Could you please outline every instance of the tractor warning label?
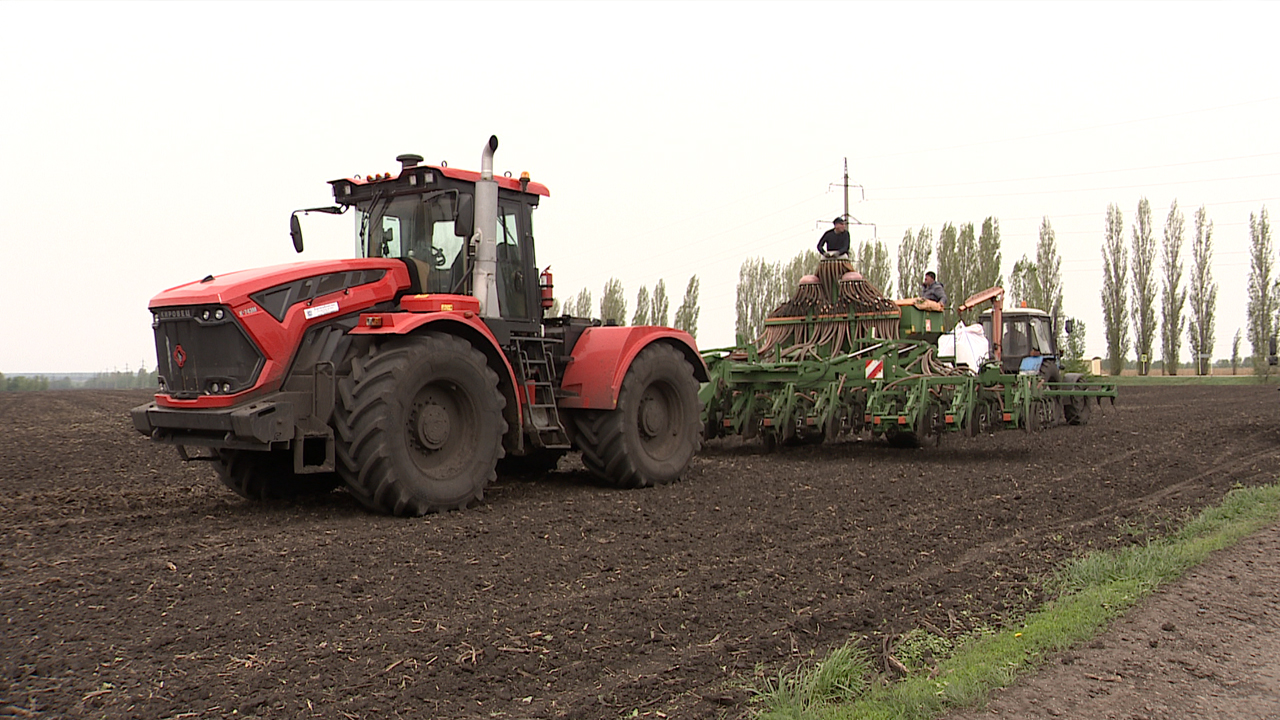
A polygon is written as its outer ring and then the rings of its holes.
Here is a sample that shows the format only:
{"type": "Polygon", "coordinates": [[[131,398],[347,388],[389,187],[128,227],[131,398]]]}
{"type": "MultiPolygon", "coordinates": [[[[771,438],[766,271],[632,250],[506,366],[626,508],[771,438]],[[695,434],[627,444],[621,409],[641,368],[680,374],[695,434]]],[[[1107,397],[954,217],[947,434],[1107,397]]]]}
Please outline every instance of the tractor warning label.
{"type": "Polygon", "coordinates": [[[884,364],[883,360],[867,360],[865,364],[865,378],[869,380],[879,379],[883,379],[883,374],[884,364]]]}
{"type": "Polygon", "coordinates": [[[331,302],[326,304],[304,309],[304,317],[309,320],[318,317],[338,312],[339,306],[337,302],[331,302]]]}

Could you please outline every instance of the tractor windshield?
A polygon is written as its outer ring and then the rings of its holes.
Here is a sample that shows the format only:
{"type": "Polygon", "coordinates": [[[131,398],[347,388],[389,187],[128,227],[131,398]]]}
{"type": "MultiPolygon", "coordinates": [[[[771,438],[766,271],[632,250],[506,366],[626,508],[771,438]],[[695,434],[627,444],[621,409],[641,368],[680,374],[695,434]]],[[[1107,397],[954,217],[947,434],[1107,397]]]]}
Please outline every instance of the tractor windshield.
{"type": "Polygon", "coordinates": [[[465,273],[465,239],[455,234],[458,198],[456,191],[425,195],[398,196],[385,201],[376,199],[369,204],[361,206],[356,214],[357,252],[361,257],[405,258],[420,261],[430,268],[427,284],[430,292],[454,292],[461,286],[465,273]]]}

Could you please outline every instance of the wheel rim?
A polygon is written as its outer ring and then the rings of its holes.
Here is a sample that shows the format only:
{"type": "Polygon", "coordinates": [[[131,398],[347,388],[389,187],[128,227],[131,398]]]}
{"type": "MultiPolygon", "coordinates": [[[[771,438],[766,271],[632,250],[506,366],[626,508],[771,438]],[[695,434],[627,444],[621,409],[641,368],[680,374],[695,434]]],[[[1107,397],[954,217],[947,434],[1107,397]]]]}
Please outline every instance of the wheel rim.
{"type": "Polygon", "coordinates": [[[660,459],[668,458],[679,448],[679,429],[685,426],[683,407],[674,387],[666,383],[655,382],[647,387],[640,399],[636,414],[637,428],[642,447],[650,456],[660,459]]]}
{"type": "Polygon", "coordinates": [[[430,476],[445,479],[464,464],[470,448],[476,444],[477,411],[474,402],[455,383],[435,382],[424,386],[413,398],[405,427],[411,459],[417,467],[430,476]]]}

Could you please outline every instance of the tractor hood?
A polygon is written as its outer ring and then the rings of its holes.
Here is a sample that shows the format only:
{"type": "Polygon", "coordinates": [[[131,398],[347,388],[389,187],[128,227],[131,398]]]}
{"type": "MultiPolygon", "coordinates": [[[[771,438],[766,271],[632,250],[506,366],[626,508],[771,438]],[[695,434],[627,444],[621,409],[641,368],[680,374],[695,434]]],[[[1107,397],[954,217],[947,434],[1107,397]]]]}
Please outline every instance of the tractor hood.
{"type": "Polygon", "coordinates": [[[268,304],[276,288],[293,290],[289,295],[295,299],[301,296],[315,298],[378,280],[391,275],[396,288],[406,288],[411,284],[405,263],[397,259],[367,258],[301,262],[233,272],[217,276],[210,275],[203,279],[167,289],[153,297],[149,303],[150,309],[191,305],[223,305],[236,308],[252,298],[260,304],[268,304]]]}

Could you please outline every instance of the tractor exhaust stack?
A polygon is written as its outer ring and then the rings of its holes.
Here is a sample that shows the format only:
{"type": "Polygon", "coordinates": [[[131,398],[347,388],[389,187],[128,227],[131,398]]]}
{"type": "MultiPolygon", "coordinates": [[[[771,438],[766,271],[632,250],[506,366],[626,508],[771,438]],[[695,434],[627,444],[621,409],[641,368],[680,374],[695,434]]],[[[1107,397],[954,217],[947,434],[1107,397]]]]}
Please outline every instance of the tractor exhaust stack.
{"type": "Polygon", "coordinates": [[[476,245],[475,255],[476,261],[473,274],[473,295],[479,300],[480,316],[490,318],[496,318],[501,316],[497,291],[496,244],[498,205],[498,185],[493,176],[493,157],[498,145],[498,138],[491,135],[482,152],[480,179],[476,182],[475,197],[475,233],[471,240],[476,245]]]}

